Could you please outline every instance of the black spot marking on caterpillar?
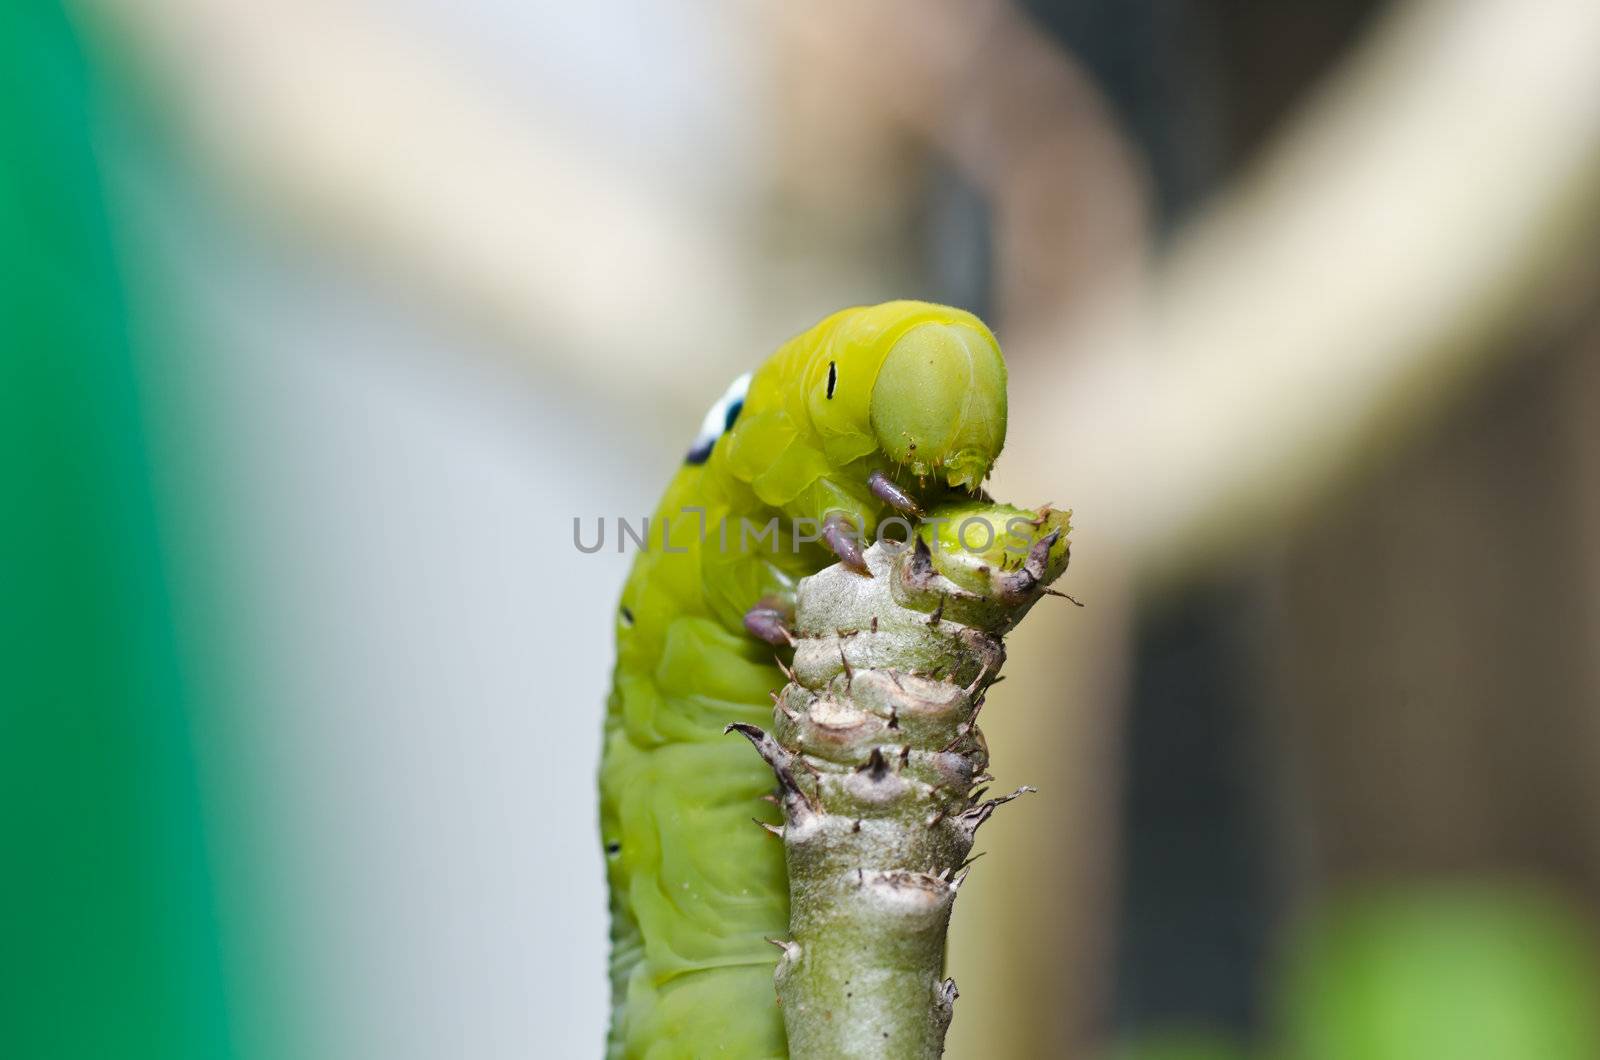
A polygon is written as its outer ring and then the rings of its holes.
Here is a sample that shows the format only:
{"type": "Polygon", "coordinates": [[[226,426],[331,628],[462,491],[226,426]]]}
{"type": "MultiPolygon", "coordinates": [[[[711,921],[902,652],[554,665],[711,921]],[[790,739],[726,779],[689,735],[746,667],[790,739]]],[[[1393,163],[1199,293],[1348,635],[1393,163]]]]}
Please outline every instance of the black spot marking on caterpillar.
{"type": "Polygon", "coordinates": [[[620,607],[620,615],[625,626],[632,627],[634,623],[634,616],[631,610],[625,606],[620,607]]]}
{"type": "Polygon", "coordinates": [[[829,365],[826,392],[826,398],[831,400],[834,395],[837,382],[837,377],[836,362],[830,361],[829,365]]]}
{"type": "Polygon", "coordinates": [[[605,849],[608,856],[615,856],[619,854],[621,850],[621,842],[613,841],[605,845],[605,849]]]}

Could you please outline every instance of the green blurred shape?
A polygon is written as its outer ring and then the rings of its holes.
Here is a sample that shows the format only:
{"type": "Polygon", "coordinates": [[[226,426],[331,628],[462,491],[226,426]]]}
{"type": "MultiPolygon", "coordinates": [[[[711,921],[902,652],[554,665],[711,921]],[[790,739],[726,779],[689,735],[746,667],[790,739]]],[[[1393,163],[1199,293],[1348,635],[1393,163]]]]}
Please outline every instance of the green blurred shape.
{"type": "Polygon", "coordinates": [[[1231,1036],[1212,1029],[1195,1027],[1164,1027],[1141,1033],[1121,1043],[1113,1054],[1115,1060],[1245,1060],[1247,1055],[1241,1046],[1231,1036]]]}
{"type": "Polygon", "coordinates": [[[1296,1060],[1594,1060],[1600,1056],[1600,979],[1589,925],[1554,898],[1529,890],[1464,885],[1394,889],[1361,894],[1338,900],[1312,925],[1292,957],[1284,1011],[1289,1055],[1296,1060]]]}
{"type": "Polygon", "coordinates": [[[179,1060],[231,1056],[218,943],[186,710],[139,405],[139,381],[92,135],[98,94],[94,69],[63,11],[38,0],[4,0],[0,10],[0,808],[0,1056],[22,1060],[179,1060]]]}

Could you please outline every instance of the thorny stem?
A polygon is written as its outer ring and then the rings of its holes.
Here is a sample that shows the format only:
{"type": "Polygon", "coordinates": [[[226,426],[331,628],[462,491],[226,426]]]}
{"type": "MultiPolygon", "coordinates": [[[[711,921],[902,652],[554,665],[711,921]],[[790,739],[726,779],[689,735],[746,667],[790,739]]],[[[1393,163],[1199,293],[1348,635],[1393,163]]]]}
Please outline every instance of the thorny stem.
{"type": "Polygon", "coordinates": [[[945,933],[977,829],[999,805],[1021,793],[984,799],[988,749],[974,721],[1005,657],[1001,639],[1067,566],[1066,513],[971,505],[957,515],[977,513],[999,529],[1026,521],[1023,547],[1015,553],[940,551],[941,538],[921,526],[914,547],[875,545],[863,555],[871,579],[838,564],[802,581],[798,591],[792,679],[777,698],[772,734],[750,725],[735,725],[772,767],[778,782],[791,896],[790,940],[773,940],[783,950],[774,977],[794,1060],[846,1057],[938,1058],[958,990],[944,975],[945,933]]]}

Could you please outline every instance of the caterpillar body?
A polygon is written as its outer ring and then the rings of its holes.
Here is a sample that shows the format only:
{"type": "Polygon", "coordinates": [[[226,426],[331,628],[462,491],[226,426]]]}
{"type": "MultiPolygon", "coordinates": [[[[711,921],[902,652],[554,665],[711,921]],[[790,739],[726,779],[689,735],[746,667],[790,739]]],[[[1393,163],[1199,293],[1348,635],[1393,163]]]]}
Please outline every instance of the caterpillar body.
{"type": "Polygon", "coordinates": [[[772,980],[778,954],[766,941],[788,930],[788,886],[782,844],[750,821],[777,826],[772,773],[739,742],[723,736],[725,725],[767,725],[782,674],[796,582],[840,559],[868,578],[861,548],[885,518],[978,493],[1005,441],[1006,369],[993,333],[967,311],[902,300],[841,311],[784,344],[753,374],[736,382],[712,410],[652,518],[652,546],[640,552],[624,588],[616,620],[617,661],[605,719],[600,822],[611,896],[612,933],[610,1057],[786,1057],[787,1047],[772,980]]]}

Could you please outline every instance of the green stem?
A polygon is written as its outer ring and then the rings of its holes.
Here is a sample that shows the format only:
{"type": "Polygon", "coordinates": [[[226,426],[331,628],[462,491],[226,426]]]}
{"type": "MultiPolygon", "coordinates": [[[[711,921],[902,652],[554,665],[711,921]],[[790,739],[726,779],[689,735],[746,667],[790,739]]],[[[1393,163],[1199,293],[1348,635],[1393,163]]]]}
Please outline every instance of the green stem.
{"type": "MultiPolygon", "coordinates": [[[[1001,638],[1066,567],[1065,515],[1027,512],[1030,539],[1008,563],[1003,552],[930,552],[927,528],[920,528],[914,548],[875,545],[865,553],[870,579],[835,565],[802,582],[798,590],[794,674],[777,701],[772,735],[750,725],[731,726],[749,738],[778,776],[791,895],[791,940],[785,941],[775,977],[792,1058],[940,1057],[957,990],[943,972],[947,926],[977,829],[1009,795],[985,800],[987,749],[975,721],[1005,656],[1001,638]]],[[[995,506],[963,509],[998,525],[1019,510],[995,506]]]]}

